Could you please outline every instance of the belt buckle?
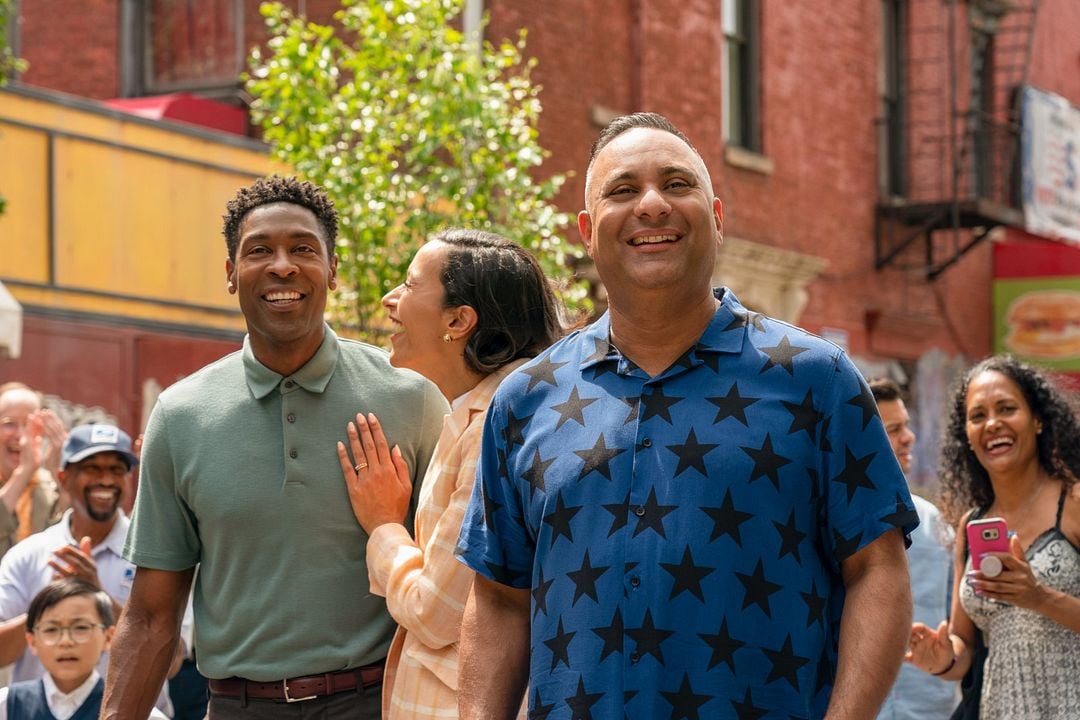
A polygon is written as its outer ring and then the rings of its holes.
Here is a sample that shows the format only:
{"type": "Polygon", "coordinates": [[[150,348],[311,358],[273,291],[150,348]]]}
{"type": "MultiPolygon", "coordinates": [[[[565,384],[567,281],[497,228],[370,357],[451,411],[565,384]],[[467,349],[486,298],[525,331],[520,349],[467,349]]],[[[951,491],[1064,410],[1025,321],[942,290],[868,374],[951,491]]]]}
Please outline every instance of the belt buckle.
{"type": "Polygon", "coordinates": [[[311,695],[304,697],[300,697],[296,698],[290,697],[287,678],[282,680],[285,702],[290,703],[301,702],[318,698],[318,695],[311,695]]]}

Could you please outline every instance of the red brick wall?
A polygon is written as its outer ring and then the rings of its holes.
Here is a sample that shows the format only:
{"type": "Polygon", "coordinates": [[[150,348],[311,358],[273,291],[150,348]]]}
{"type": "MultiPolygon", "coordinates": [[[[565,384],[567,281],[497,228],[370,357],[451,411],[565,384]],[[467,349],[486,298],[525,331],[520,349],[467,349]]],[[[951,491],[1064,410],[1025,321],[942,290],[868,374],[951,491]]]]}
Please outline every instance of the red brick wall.
{"type": "Polygon", "coordinates": [[[29,70],[20,78],[25,83],[96,99],[116,97],[119,90],[119,0],[83,0],[73,3],[68,0],[24,0],[20,2],[19,45],[20,55],[30,62],[29,70]]]}

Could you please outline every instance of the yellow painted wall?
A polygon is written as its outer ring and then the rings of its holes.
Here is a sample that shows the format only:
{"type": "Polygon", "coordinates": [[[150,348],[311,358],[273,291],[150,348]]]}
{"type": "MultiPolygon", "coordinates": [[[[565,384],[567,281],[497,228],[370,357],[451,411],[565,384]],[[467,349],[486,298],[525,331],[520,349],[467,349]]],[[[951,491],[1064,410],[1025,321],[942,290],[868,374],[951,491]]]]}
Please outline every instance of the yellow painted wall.
{"type": "Polygon", "coordinates": [[[116,117],[115,113],[79,107],[37,92],[31,95],[0,90],[0,191],[8,200],[7,212],[0,218],[0,278],[23,304],[219,329],[244,329],[234,298],[225,292],[224,262],[226,254],[220,223],[227,200],[256,176],[282,170],[254,142],[239,146],[177,130],[164,123],[146,123],[116,117]],[[53,215],[52,278],[49,261],[50,142],[51,146],[53,215]]]}

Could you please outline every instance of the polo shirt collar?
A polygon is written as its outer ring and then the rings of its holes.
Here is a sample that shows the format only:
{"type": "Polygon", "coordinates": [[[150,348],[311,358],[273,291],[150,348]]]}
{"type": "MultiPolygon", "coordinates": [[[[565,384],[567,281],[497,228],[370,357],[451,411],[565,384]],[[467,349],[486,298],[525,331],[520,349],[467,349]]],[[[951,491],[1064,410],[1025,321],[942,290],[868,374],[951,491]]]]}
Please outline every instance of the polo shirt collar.
{"type": "MultiPolygon", "coordinates": [[[[328,325],[324,325],[324,336],[319,348],[309,361],[288,378],[309,392],[322,393],[332,377],[338,360],[339,349],[336,335],[328,325]]],[[[250,336],[245,336],[242,353],[245,378],[251,392],[256,399],[261,399],[277,388],[285,377],[275,372],[264,365],[255,357],[250,345],[250,336]]]]}
{"type": "MultiPolygon", "coordinates": [[[[713,289],[713,296],[722,302],[694,347],[697,352],[732,353],[737,354],[741,352],[746,336],[746,329],[755,315],[741,305],[734,293],[729,289],[722,287],[713,289]]],[[[606,311],[597,321],[582,331],[586,355],[579,365],[579,369],[584,370],[605,361],[618,361],[620,355],[618,351],[610,342],[610,314],[606,311]]]]}
{"type": "MultiPolygon", "coordinates": [[[[123,550],[130,522],[123,510],[118,509],[112,529],[102,542],[92,548],[92,554],[96,554],[106,549],[119,557],[123,557],[123,550]]],[[[74,511],[70,508],[65,511],[59,523],[63,533],[63,538],[66,544],[79,546],[79,539],[75,538],[71,530],[71,519],[74,511]]]]}

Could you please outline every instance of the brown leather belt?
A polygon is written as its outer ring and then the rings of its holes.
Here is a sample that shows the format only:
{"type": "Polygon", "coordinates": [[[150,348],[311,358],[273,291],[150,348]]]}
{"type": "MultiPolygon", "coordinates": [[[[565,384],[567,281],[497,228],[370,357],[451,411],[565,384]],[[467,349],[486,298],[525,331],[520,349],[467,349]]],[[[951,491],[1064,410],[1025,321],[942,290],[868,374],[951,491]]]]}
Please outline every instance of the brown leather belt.
{"type": "Polygon", "coordinates": [[[210,679],[209,684],[211,693],[222,696],[267,699],[288,702],[297,702],[357,689],[357,682],[363,689],[380,684],[383,679],[383,662],[340,672],[300,677],[270,682],[256,682],[237,677],[221,679],[210,679]]]}

